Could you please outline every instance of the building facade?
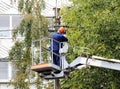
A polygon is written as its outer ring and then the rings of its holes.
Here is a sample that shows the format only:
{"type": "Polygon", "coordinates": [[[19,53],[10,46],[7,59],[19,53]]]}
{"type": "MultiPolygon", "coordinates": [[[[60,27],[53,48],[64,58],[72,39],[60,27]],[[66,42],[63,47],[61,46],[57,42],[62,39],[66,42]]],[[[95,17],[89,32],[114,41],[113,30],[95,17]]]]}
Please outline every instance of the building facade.
{"type": "Polygon", "coordinates": [[[19,26],[20,20],[20,16],[17,14],[1,14],[0,17],[0,89],[14,89],[13,86],[9,85],[10,81],[14,75],[15,74],[12,66],[11,62],[8,61],[9,50],[10,50],[13,44],[12,39],[12,31],[13,27],[17,26],[18,24],[19,26]]]}
{"type": "MultiPolygon", "coordinates": [[[[10,86],[10,81],[13,77],[15,75],[15,71],[13,67],[12,68],[12,63],[8,61],[9,51],[14,43],[12,40],[12,31],[13,31],[12,29],[18,25],[19,25],[21,20],[20,15],[17,9],[17,7],[13,6],[10,4],[10,0],[9,1],[8,3],[8,0],[0,0],[0,89],[14,89],[14,88],[11,84],[10,86]]],[[[57,6],[60,8],[60,5],[64,4],[62,3],[68,4],[68,0],[45,0],[46,6],[46,8],[43,12],[42,10],[42,15],[46,16],[47,17],[49,22],[48,29],[49,30],[54,30],[53,27],[54,21],[54,17],[53,19],[55,12],[54,14],[53,8],[57,6]],[[57,4],[59,5],[56,5],[57,4]]],[[[34,85],[32,85],[31,84],[30,89],[36,89],[34,85]]]]}

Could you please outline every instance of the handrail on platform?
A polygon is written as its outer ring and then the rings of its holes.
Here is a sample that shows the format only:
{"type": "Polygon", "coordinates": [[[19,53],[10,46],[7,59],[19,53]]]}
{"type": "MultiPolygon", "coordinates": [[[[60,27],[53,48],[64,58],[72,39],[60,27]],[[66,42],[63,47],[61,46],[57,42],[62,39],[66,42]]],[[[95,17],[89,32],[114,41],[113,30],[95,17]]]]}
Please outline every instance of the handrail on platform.
{"type": "Polygon", "coordinates": [[[66,42],[60,42],[54,39],[48,37],[44,37],[42,38],[37,40],[33,40],[32,43],[32,66],[34,64],[49,63],[53,63],[53,54],[59,56],[60,58],[60,65],[63,65],[61,64],[62,60],[61,57],[63,54],[62,52],[58,52],[60,53],[58,54],[54,52],[53,53],[53,48],[50,49],[50,45],[53,44],[53,40],[54,41],[58,43],[60,48],[58,49],[61,49],[62,44],[66,42]]]}

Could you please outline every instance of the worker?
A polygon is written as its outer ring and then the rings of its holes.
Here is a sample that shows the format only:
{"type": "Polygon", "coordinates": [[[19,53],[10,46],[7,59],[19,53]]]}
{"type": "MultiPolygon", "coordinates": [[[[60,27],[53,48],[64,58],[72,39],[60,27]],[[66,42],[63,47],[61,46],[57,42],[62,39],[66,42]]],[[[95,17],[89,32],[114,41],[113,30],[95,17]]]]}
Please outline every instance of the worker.
{"type": "Polygon", "coordinates": [[[63,34],[65,33],[65,29],[62,27],[60,27],[57,32],[53,33],[51,36],[51,44],[50,49],[52,52],[53,65],[54,64],[60,66],[60,56],[59,49],[62,48],[63,44],[63,43],[60,42],[67,42],[68,40],[63,34]]]}

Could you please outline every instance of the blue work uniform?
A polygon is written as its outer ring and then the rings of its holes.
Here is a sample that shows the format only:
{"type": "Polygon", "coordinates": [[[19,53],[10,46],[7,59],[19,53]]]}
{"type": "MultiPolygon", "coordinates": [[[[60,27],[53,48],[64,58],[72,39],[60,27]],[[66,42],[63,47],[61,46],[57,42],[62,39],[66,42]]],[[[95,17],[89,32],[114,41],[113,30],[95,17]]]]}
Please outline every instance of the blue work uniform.
{"type": "Polygon", "coordinates": [[[62,48],[63,44],[61,43],[60,45],[60,42],[67,42],[68,40],[66,37],[61,34],[57,32],[55,34],[54,32],[51,36],[51,43],[50,50],[54,53],[52,54],[53,60],[53,64],[60,66],[60,59],[59,54],[60,56],[59,52],[59,49],[62,48]]]}

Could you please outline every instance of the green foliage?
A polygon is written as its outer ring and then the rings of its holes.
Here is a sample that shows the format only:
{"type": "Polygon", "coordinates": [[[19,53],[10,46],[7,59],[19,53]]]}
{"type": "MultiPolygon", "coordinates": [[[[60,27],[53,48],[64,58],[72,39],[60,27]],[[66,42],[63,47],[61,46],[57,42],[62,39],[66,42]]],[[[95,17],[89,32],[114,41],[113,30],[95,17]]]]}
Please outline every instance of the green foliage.
{"type": "MultiPolygon", "coordinates": [[[[41,15],[41,10],[45,8],[44,0],[18,0],[18,8],[22,15],[21,16],[21,23],[15,29],[14,27],[13,35],[13,39],[15,43],[11,50],[10,49],[9,56],[9,60],[12,61],[13,65],[15,66],[16,74],[13,79],[12,85],[13,84],[15,88],[16,89],[29,89],[30,84],[31,84],[30,80],[35,77],[36,77],[34,73],[32,72],[31,71],[31,53],[31,48],[32,40],[38,39],[43,36],[47,36],[48,35],[47,30],[47,25],[48,23],[45,17],[41,15]],[[18,36],[22,37],[20,38],[20,40],[18,36]]],[[[42,84],[41,80],[38,75],[34,83],[36,85],[37,89],[41,89],[43,87],[39,84],[42,84]]],[[[11,0],[14,2],[16,2],[16,0],[11,0]]]]}
{"type": "Polygon", "coordinates": [[[61,83],[62,87],[61,85],[61,89],[119,89],[120,87],[119,88],[119,83],[117,79],[115,79],[119,76],[119,72],[113,71],[106,69],[96,68],[90,67],[90,68],[79,70],[77,70],[70,74],[69,78],[67,79],[62,80],[61,83]],[[116,75],[117,77],[114,76],[116,75]]]}
{"type": "MultiPolygon", "coordinates": [[[[69,40],[69,45],[71,46],[67,55],[67,59],[70,61],[72,61],[77,57],[80,55],[84,56],[84,54],[88,54],[89,53],[94,55],[103,56],[101,57],[111,58],[120,59],[120,33],[120,0],[71,0],[69,1],[73,2],[71,6],[65,7],[61,10],[62,19],[65,25],[69,26],[70,28],[67,29],[67,36],[69,40]],[[73,54],[75,55],[70,55],[73,54]]],[[[94,68],[86,68],[88,69],[80,70],[76,71],[71,74],[70,75],[70,79],[66,79],[62,81],[62,89],[118,89],[120,88],[119,83],[120,83],[119,79],[120,75],[119,74],[120,72],[118,71],[114,71],[106,69],[94,68]]]]}
{"type": "Polygon", "coordinates": [[[23,51],[24,48],[22,47],[24,47],[22,43],[23,42],[18,42],[18,40],[12,48],[13,52],[12,50],[9,54],[10,57],[8,58],[11,60],[17,60],[15,59],[21,60],[21,56],[25,55],[24,54],[24,49],[23,51]]]}

